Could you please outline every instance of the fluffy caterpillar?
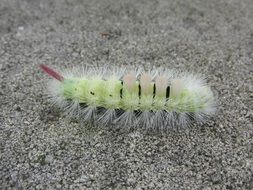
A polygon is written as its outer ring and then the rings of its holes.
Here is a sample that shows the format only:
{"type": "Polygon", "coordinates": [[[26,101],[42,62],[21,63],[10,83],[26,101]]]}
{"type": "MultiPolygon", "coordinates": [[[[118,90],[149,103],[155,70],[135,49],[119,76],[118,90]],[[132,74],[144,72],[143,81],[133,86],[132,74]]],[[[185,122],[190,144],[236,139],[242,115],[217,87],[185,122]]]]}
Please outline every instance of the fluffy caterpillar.
{"type": "Polygon", "coordinates": [[[124,127],[143,127],[147,129],[167,129],[173,127],[185,127],[191,125],[194,121],[198,123],[204,123],[215,111],[215,102],[213,94],[202,78],[197,75],[186,73],[180,73],[173,71],[163,69],[145,72],[144,70],[132,71],[128,71],[124,69],[116,68],[113,69],[84,67],[80,70],[68,72],[64,74],[60,74],[47,66],[42,64],[40,68],[54,78],[49,84],[49,90],[53,103],[62,109],[65,114],[74,118],[87,122],[87,121],[99,123],[103,125],[118,125],[124,127]]]}

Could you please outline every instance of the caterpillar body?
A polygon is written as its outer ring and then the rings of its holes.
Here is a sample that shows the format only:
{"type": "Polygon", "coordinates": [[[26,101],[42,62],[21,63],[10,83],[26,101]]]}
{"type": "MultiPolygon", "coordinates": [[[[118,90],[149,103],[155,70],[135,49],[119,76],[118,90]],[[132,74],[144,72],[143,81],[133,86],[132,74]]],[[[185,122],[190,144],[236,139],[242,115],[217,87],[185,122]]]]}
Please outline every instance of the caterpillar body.
{"type": "Polygon", "coordinates": [[[42,64],[40,68],[55,79],[49,82],[49,88],[50,96],[55,104],[63,110],[66,115],[85,121],[92,121],[106,125],[117,125],[127,127],[134,127],[138,126],[146,128],[157,129],[167,129],[173,127],[183,127],[191,125],[195,121],[198,123],[202,123],[215,113],[215,100],[211,90],[200,76],[187,73],[181,73],[170,70],[157,69],[159,70],[145,72],[144,70],[128,71],[124,69],[116,68],[112,69],[84,67],[79,70],[60,74],[49,67],[42,64]]]}

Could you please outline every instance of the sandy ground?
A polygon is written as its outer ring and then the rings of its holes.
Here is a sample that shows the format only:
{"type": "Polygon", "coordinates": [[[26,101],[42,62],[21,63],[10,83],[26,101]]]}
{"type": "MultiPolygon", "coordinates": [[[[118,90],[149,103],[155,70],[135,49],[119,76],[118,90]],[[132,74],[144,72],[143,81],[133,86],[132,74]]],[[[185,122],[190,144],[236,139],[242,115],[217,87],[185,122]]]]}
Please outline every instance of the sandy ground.
{"type": "Polygon", "coordinates": [[[253,4],[252,0],[206,1],[132,1],[46,0],[0,0],[0,157],[0,189],[203,189],[253,189],[253,130],[252,126],[253,88],[253,4]],[[85,63],[93,65],[116,64],[124,67],[125,64],[148,67],[161,66],[202,73],[206,75],[215,95],[218,99],[219,108],[216,116],[203,126],[196,125],[185,131],[172,131],[167,134],[147,134],[139,130],[124,132],[112,128],[82,126],[77,122],[68,120],[61,115],[61,111],[51,108],[43,86],[48,77],[37,68],[38,63],[48,64],[56,68],[67,68],[85,63]],[[100,32],[109,32],[111,36],[101,37],[100,32]]]}

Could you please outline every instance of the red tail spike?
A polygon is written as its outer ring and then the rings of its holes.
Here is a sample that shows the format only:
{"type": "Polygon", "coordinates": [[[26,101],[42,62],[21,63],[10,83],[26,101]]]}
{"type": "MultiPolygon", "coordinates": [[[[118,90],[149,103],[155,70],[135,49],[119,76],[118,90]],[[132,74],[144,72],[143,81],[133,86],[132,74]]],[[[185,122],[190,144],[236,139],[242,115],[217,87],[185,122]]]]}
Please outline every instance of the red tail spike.
{"type": "Polygon", "coordinates": [[[39,67],[45,72],[49,75],[56,79],[60,81],[63,81],[64,79],[64,77],[49,67],[43,64],[40,64],[39,67]]]}

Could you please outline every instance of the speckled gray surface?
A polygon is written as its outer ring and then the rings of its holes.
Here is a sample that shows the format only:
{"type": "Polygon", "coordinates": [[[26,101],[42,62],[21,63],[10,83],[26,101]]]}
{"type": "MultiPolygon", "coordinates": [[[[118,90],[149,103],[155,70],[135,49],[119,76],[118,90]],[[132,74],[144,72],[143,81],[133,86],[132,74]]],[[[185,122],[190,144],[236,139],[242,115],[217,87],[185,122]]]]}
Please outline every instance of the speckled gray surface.
{"type": "Polygon", "coordinates": [[[122,1],[40,0],[0,0],[0,7],[0,158],[0,189],[173,189],[253,189],[253,130],[252,126],[253,88],[253,4],[252,0],[206,1],[130,1],[122,1]],[[52,109],[43,88],[44,82],[48,77],[40,71],[37,66],[40,62],[58,68],[66,68],[84,63],[97,65],[110,64],[124,65],[126,64],[151,66],[156,65],[203,73],[208,77],[208,81],[219,100],[219,110],[216,117],[203,126],[194,126],[186,131],[173,131],[168,134],[146,134],[139,130],[124,132],[120,130],[80,126],[78,122],[69,121],[63,117],[58,109],[52,109]],[[110,37],[101,37],[100,32],[110,32],[110,37]]]}

